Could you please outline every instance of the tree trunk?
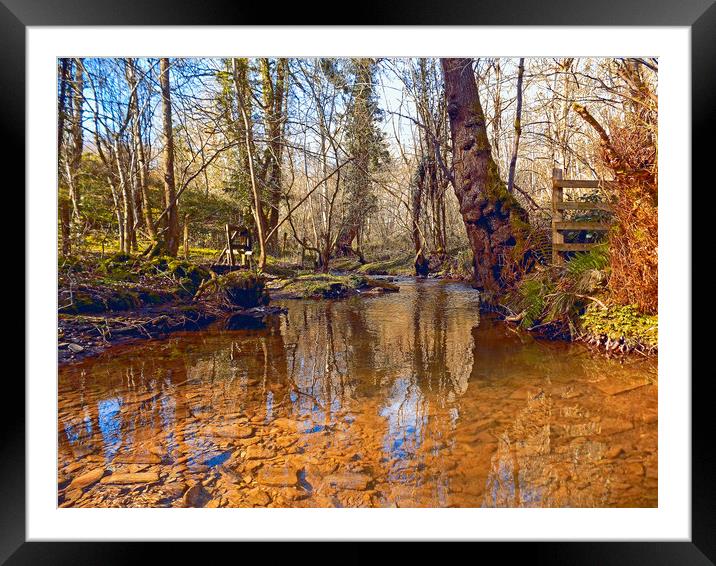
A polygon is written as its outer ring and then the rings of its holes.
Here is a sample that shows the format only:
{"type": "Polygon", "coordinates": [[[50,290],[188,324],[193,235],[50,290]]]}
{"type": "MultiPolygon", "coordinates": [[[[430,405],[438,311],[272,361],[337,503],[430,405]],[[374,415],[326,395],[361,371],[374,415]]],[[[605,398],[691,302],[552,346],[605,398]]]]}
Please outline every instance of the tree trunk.
{"type": "Polygon", "coordinates": [[[516,114],[514,126],[515,130],[515,136],[512,154],[510,162],[507,187],[509,193],[513,192],[516,169],[516,164],[518,156],[519,143],[522,131],[521,124],[522,100],[522,89],[524,70],[524,58],[520,58],[518,67],[517,90],[517,99],[516,114]]]}
{"type": "Polygon", "coordinates": [[[141,210],[145,227],[149,236],[152,240],[156,240],[157,236],[153,221],[148,191],[148,166],[145,155],[144,149],[144,145],[141,134],[141,117],[139,109],[138,90],[138,86],[136,74],[136,61],[129,57],[126,61],[126,73],[127,81],[131,91],[130,102],[130,110],[132,117],[132,135],[134,148],[137,156],[137,162],[138,192],[137,197],[141,204],[141,210]]]}
{"type": "Polygon", "coordinates": [[[174,146],[172,120],[171,91],[169,72],[169,58],[160,58],[160,84],[162,100],[164,143],[163,157],[164,177],[164,205],[168,209],[165,219],[166,224],[162,245],[163,251],[168,255],[175,257],[178,251],[180,242],[180,232],[176,196],[176,191],[174,171],[174,146]]]}
{"type": "Polygon", "coordinates": [[[233,59],[233,70],[235,86],[238,99],[238,103],[244,126],[244,137],[245,145],[248,156],[248,163],[253,202],[252,210],[256,225],[257,238],[259,245],[259,256],[257,264],[257,268],[260,272],[265,268],[267,255],[266,254],[266,223],[262,206],[263,204],[256,176],[253,155],[253,131],[250,125],[248,110],[247,109],[248,101],[245,94],[245,85],[241,83],[241,78],[237,59],[233,59]]]}
{"type": "Polygon", "coordinates": [[[261,59],[262,88],[265,111],[265,128],[268,135],[266,154],[266,164],[265,183],[268,189],[268,200],[267,233],[273,234],[267,239],[267,248],[274,254],[278,253],[278,233],[273,229],[278,225],[280,200],[282,191],[282,173],[281,169],[282,161],[284,118],[284,104],[286,81],[287,59],[276,59],[276,78],[274,83],[271,72],[271,67],[269,59],[261,59]]]}
{"type": "Polygon", "coordinates": [[[501,292],[505,283],[504,266],[517,241],[524,237],[528,228],[526,213],[515,199],[507,191],[499,176],[497,167],[492,157],[486,127],[484,113],[480,102],[471,59],[441,59],[445,79],[446,99],[452,139],[454,188],[457,197],[473,255],[475,287],[482,291],[482,300],[489,304],[494,303],[501,292]]]}
{"type": "Polygon", "coordinates": [[[412,230],[412,236],[415,252],[415,257],[414,264],[416,275],[423,277],[428,276],[428,264],[423,251],[423,245],[419,226],[424,192],[424,186],[426,173],[425,158],[419,164],[413,180],[412,193],[412,203],[411,214],[413,227],[412,230]]]}
{"type": "MultiPolygon", "coordinates": [[[[61,59],[60,71],[60,90],[58,102],[58,141],[57,145],[58,157],[58,179],[60,183],[63,178],[61,167],[63,159],[66,107],[67,88],[70,60],[66,58],[61,59]]],[[[71,214],[69,198],[60,191],[58,200],[61,232],[61,247],[63,256],[68,256],[71,252],[71,244],[70,223],[71,214]]]]}

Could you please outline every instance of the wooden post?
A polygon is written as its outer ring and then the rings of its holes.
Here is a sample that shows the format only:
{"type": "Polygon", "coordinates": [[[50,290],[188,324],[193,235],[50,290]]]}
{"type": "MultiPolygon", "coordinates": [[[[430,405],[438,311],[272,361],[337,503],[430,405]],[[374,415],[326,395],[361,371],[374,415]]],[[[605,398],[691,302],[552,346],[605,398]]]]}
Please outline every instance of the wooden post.
{"type": "Polygon", "coordinates": [[[557,205],[563,201],[563,187],[557,186],[557,182],[562,180],[563,177],[562,170],[554,167],[552,177],[552,243],[553,247],[552,254],[552,262],[556,265],[562,263],[562,257],[559,251],[555,248],[555,244],[564,244],[564,236],[557,228],[557,223],[563,220],[562,210],[557,205]]]}
{"type": "Polygon", "coordinates": [[[233,267],[235,264],[232,242],[230,227],[230,225],[226,223],[227,250],[227,256],[229,261],[229,265],[233,267]]]}

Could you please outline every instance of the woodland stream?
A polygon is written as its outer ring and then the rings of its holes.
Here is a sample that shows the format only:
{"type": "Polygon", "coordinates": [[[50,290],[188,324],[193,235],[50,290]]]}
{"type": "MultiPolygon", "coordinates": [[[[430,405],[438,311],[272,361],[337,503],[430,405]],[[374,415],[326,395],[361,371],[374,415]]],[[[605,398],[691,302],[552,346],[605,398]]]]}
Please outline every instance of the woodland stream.
{"type": "Polygon", "coordinates": [[[100,356],[59,368],[58,505],[81,507],[247,506],[362,507],[652,507],[657,505],[657,360],[636,356],[610,360],[579,345],[538,340],[479,313],[477,292],[461,283],[400,279],[400,293],[340,300],[287,300],[280,303],[288,312],[271,317],[264,328],[228,331],[218,326],[110,349],[100,356]]]}

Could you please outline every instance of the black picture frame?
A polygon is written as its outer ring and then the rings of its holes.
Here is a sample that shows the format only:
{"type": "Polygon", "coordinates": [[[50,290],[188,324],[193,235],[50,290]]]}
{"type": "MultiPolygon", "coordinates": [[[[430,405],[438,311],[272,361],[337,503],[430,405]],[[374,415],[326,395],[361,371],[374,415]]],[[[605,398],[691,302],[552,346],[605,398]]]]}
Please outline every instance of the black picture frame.
{"type": "MultiPolygon", "coordinates": [[[[707,170],[713,158],[709,136],[713,135],[716,98],[716,7],[713,0],[670,1],[664,0],[554,0],[548,3],[523,0],[409,0],[377,3],[371,0],[351,6],[351,12],[341,17],[338,2],[311,2],[310,10],[301,4],[268,13],[261,3],[218,1],[203,4],[187,0],[77,0],[68,3],[55,0],[0,0],[0,118],[6,143],[4,163],[24,164],[25,141],[25,34],[27,26],[100,25],[250,25],[277,24],[378,25],[549,25],[594,26],[605,25],[684,26],[691,27],[691,66],[692,108],[692,126],[692,186],[712,186],[707,170]]],[[[716,563],[716,486],[711,432],[709,379],[691,379],[691,375],[682,376],[692,382],[692,536],[690,542],[598,542],[491,543],[491,550],[499,550],[500,560],[521,559],[539,563],[592,564],[706,565],[716,563]]],[[[25,542],[25,423],[24,386],[17,378],[13,385],[8,372],[5,387],[4,425],[0,447],[0,564],[115,564],[145,557],[147,543],[25,542]]],[[[187,561],[197,556],[207,559],[206,545],[162,545],[162,559],[187,561]]],[[[352,562],[374,560],[374,550],[359,548],[349,554],[352,562]]],[[[24,168],[14,186],[24,186],[24,168]]],[[[382,551],[383,557],[390,558],[391,550],[382,551]]],[[[54,380],[48,375],[48,387],[54,380]]]]}

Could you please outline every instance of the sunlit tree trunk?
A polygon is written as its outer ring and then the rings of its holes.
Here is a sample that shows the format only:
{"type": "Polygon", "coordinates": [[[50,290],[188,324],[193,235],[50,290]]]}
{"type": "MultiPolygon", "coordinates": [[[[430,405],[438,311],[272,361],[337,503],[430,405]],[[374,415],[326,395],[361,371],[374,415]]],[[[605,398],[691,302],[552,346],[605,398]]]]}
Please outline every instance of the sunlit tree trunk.
{"type": "Polygon", "coordinates": [[[494,304],[504,285],[503,267],[505,257],[527,227],[525,211],[507,191],[492,157],[487,132],[484,113],[480,102],[471,59],[441,59],[445,80],[446,99],[452,138],[454,187],[473,254],[475,286],[483,292],[482,301],[494,304]]]}
{"type": "Polygon", "coordinates": [[[521,125],[522,103],[523,94],[522,89],[524,70],[524,58],[520,58],[518,69],[517,87],[516,114],[514,125],[515,133],[513,149],[509,167],[508,186],[508,192],[512,193],[514,186],[516,167],[519,145],[522,129],[521,125]]]}
{"type": "Polygon", "coordinates": [[[426,174],[425,159],[419,163],[419,165],[413,179],[412,188],[412,201],[411,206],[412,228],[412,236],[415,253],[414,265],[416,274],[423,277],[428,275],[428,263],[423,250],[423,243],[420,228],[421,213],[424,191],[425,178],[426,174]]]}
{"type": "Polygon", "coordinates": [[[242,83],[240,73],[240,63],[235,58],[233,61],[233,72],[239,108],[244,127],[244,141],[248,156],[248,163],[253,202],[252,210],[256,224],[257,238],[259,245],[259,257],[257,263],[257,267],[259,271],[264,270],[266,263],[266,223],[263,211],[263,204],[258,183],[254,162],[253,147],[253,130],[252,130],[247,109],[248,102],[246,98],[245,87],[242,83]]]}
{"type": "Polygon", "coordinates": [[[136,75],[136,61],[129,57],[126,61],[126,76],[130,91],[130,108],[133,144],[136,155],[137,187],[137,195],[140,206],[144,224],[147,233],[152,240],[156,240],[157,236],[153,220],[148,191],[148,166],[145,155],[144,144],[142,139],[141,116],[139,108],[139,102],[138,83],[136,75]]]}
{"type": "Polygon", "coordinates": [[[265,127],[268,137],[265,160],[266,164],[265,183],[268,189],[268,199],[267,232],[272,234],[267,242],[267,247],[273,254],[278,252],[278,231],[273,231],[278,223],[280,202],[282,191],[282,170],[283,135],[285,118],[284,113],[284,104],[286,84],[287,59],[280,59],[276,60],[275,82],[272,75],[270,60],[265,58],[261,62],[262,89],[265,112],[265,127]]]}
{"type": "Polygon", "coordinates": [[[58,195],[58,203],[61,237],[61,243],[62,255],[67,257],[71,252],[71,238],[70,229],[71,215],[69,195],[64,192],[62,187],[64,176],[62,169],[62,165],[65,161],[64,150],[64,142],[65,130],[68,77],[70,65],[70,59],[65,58],[60,61],[59,77],[60,83],[59,87],[58,108],[58,140],[57,144],[59,171],[58,179],[60,184],[58,195]]]}
{"type": "Polygon", "coordinates": [[[162,100],[163,127],[164,139],[163,159],[164,177],[164,203],[167,210],[165,217],[165,230],[162,236],[162,251],[171,256],[176,256],[180,245],[180,232],[174,170],[174,144],[172,120],[171,94],[169,71],[170,66],[168,58],[161,58],[160,63],[160,84],[162,100]]]}

